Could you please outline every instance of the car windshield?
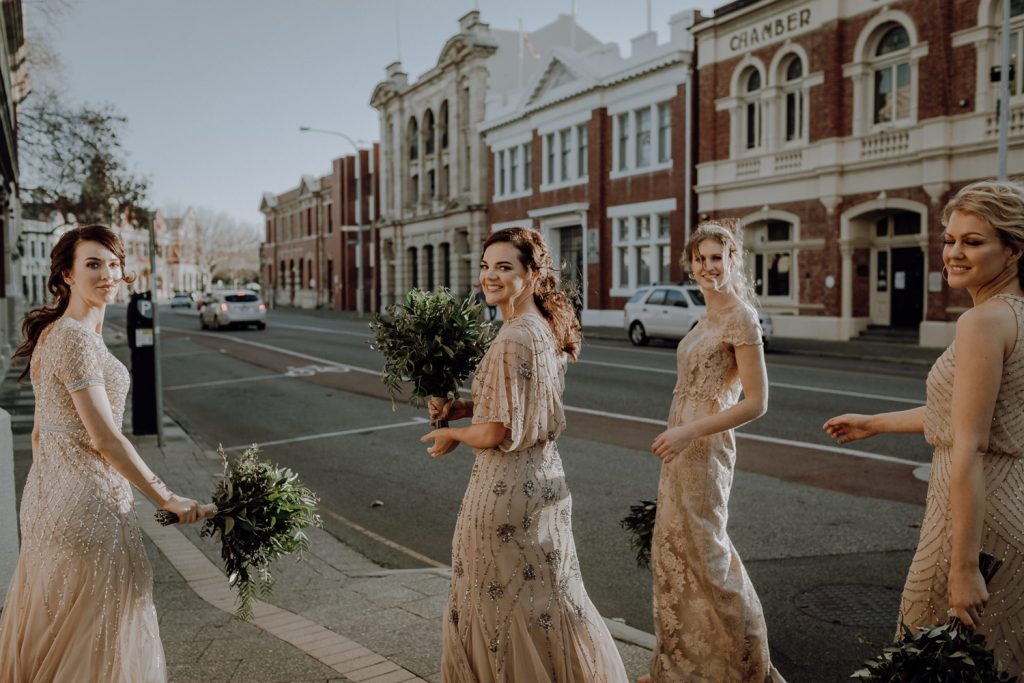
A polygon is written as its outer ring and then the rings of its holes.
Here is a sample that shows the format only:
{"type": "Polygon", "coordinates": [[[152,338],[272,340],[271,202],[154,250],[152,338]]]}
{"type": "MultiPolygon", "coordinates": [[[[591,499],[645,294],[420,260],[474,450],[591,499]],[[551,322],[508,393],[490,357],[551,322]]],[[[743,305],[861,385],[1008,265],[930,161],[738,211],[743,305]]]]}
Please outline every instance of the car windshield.
{"type": "Polygon", "coordinates": [[[699,289],[695,290],[690,289],[686,291],[695,305],[705,306],[706,304],[703,294],[699,289]]]}
{"type": "Polygon", "coordinates": [[[255,302],[259,300],[258,296],[254,294],[246,294],[240,293],[238,294],[233,294],[225,295],[224,300],[231,303],[246,302],[255,302]]]}
{"type": "Polygon", "coordinates": [[[640,289],[629,299],[628,303],[637,303],[643,300],[643,299],[647,294],[649,290],[647,289],[640,289]]]}

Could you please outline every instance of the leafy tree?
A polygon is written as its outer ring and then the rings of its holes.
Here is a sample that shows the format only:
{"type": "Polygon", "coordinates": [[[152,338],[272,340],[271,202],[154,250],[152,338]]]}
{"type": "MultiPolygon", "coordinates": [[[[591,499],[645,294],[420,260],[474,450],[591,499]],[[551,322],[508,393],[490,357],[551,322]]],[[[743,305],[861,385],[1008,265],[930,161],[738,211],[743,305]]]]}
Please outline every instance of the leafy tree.
{"type": "Polygon", "coordinates": [[[79,222],[109,222],[114,215],[145,201],[150,180],[128,169],[122,138],[127,119],[110,104],[98,106],[82,105],[71,106],[63,102],[53,93],[44,92],[30,98],[19,112],[19,146],[22,169],[22,188],[29,202],[49,206],[66,215],[71,212],[79,222]]]}

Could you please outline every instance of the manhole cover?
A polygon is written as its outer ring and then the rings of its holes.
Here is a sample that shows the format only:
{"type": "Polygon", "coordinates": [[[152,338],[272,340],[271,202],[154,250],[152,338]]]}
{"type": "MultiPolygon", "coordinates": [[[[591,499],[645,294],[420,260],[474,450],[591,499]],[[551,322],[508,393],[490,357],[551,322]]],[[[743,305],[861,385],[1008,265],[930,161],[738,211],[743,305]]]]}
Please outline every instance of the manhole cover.
{"type": "Polygon", "coordinates": [[[803,612],[814,618],[831,623],[850,626],[874,626],[890,624],[894,629],[898,618],[898,611],[901,591],[892,587],[860,584],[831,584],[817,587],[797,596],[795,603],[803,612]]]}

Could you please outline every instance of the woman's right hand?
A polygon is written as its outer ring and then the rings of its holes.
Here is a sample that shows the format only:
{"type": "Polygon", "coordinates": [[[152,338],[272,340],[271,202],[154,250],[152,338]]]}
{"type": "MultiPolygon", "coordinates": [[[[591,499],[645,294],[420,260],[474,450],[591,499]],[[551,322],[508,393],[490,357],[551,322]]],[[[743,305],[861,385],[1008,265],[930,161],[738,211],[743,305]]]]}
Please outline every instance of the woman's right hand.
{"type": "Polygon", "coordinates": [[[843,414],[827,421],[823,426],[823,430],[840,445],[874,436],[878,433],[871,425],[871,420],[873,416],[857,414],[843,414]]]}
{"type": "Polygon", "coordinates": [[[466,402],[459,399],[451,400],[436,396],[430,398],[427,404],[429,419],[433,422],[444,420],[452,421],[462,419],[467,416],[466,406],[466,402]]]}
{"type": "Polygon", "coordinates": [[[213,507],[214,515],[216,511],[216,506],[207,506],[201,505],[198,501],[188,498],[182,497],[172,494],[171,499],[164,503],[162,506],[164,510],[174,513],[178,518],[178,524],[191,524],[212,516],[208,508],[213,507]]]}

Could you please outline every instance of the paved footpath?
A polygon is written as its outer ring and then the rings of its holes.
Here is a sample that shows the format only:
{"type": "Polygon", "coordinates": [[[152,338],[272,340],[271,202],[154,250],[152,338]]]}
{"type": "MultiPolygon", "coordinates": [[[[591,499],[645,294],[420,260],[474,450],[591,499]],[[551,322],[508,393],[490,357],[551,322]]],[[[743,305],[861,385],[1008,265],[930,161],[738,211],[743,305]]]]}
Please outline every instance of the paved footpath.
{"type": "MultiPolygon", "coordinates": [[[[395,571],[379,566],[320,529],[310,531],[312,549],[303,562],[281,561],[274,567],[277,580],[272,595],[256,605],[254,621],[248,624],[232,617],[235,604],[220,562],[219,547],[211,539],[199,537],[199,527],[162,527],[154,521],[151,502],[136,496],[140,523],[148,538],[146,544],[154,572],[155,598],[171,683],[304,683],[311,682],[398,683],[409,681],[440,682],[441,620],[449,582],[449,569],[437,567],[395,571]]],[[[202,451],[176,423],[164,417],[164,447],[158,447],[155,437],[131,437],[144,460],[178,493],[207,501],[223,466],[216,453],[202,451]]],[[[0,389],[0,405],[11,413],[14,431],[16,482],[20,493],[31,460],[32,388],[16,384],[17,372],[11,370],[0,389]]],[[[617,641],[631,679],[645,672],[650,654],[644,647],[617,641]]]]}

